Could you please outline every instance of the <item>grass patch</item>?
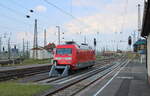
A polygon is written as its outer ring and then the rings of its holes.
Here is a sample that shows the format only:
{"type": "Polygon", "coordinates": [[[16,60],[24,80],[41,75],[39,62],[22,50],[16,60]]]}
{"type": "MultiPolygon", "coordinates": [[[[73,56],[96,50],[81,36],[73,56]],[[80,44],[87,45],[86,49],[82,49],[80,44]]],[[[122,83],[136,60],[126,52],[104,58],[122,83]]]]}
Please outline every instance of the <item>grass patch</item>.
{"type": "Polygon", "coordinates": [[[30,59],[26,59],[20,64],[14,64],[2,65],[5,66],[16,66],[27,65],[38,64],[42,64],[51,63],[51,59],[46,59],[38,60],[30,59]]]}
{"type": "Polygon", "coordinates": [[[50,63],[52,61],[50,59],[46,59],[38,60],[31,59],[27,59],[22,62],[23,65],[30,64],[43,64],[50,63]]]}
{"type": "Polygon", "coordinates": [[[22,84],[10,82],[6,82],[4,83],[0,83],[0,96],[33,96],[33,95],[41,92],[50,88],[53,88],[49,85],[42,85],[28,84],[22,84]]]}
{"type": "Polygon", "coordinates": [[[135,53],[128,52],[127,55],[128,58],[131,59],[132,59],[138,56],[138,54],[133,54],[135,53]]]}
{"type": "Polygon", "coordinates": [[[100,60],[104,59],[104,56],[98,55],[96,56],[96,60],[100,60]]]}

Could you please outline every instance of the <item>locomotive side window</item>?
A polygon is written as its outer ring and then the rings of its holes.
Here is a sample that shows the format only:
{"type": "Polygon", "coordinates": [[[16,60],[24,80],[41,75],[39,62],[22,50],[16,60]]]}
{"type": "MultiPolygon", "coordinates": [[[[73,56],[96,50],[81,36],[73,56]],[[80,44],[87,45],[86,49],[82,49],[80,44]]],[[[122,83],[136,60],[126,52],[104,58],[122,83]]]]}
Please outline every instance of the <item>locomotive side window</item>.
{"type": "Polygon", "coordinates": [[[72,54],[72,49],[70,48],[59,48],[57,49],[56,50],[56,54],[63,54],[61,55],[66,54],[72,54]]]}

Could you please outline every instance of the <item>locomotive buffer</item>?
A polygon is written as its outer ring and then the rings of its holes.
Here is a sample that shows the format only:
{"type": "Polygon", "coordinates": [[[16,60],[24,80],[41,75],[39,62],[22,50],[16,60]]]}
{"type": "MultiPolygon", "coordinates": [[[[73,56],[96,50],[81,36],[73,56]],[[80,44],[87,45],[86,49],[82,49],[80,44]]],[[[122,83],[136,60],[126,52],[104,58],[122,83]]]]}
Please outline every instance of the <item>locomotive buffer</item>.
{"type": "Polygon", "coordinates": [[[69,75],[69,71],[70,67],[66,65],[67,66],[58,66],[55,64],[53,65],[52,66],[52,67],[49,73],[50,78],[52,76],[68,76],[69,75]]]}

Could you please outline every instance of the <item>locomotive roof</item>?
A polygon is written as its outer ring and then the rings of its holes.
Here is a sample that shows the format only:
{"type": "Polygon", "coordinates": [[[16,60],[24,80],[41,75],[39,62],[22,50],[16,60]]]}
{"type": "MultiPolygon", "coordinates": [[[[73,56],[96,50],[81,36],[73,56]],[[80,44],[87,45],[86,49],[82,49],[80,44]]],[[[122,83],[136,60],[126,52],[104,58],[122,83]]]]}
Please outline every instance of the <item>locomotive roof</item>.
{"type": "Polygon", "coordinates": [[[87,44],[83,44],[79,45],[75,43],[76,44],[69,44],[57,45],[56,49],[57,48],[63,48],[63,47],[67,48],[68,46],[68,48],[75,47],[78,49],[88,50],[92,50],[92,47],[88,46],[87,44]]]}

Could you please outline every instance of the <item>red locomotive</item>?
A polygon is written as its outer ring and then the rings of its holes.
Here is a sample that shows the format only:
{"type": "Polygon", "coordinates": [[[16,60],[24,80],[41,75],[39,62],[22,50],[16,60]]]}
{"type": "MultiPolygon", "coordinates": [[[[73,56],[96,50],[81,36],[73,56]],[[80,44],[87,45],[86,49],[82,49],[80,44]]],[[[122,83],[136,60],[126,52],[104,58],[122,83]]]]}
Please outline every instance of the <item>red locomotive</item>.
{"type": "Polygon", "coordinates": [[[56,50],[54,54],[53,65],[50,71],[49,75],[52,76],[60,75],[64,76],[68,75],[68,71],[71,70],[77,70],[79,69],[93,66],[96,58],[95,57],[95,51],[90,47],[85,44],[80,45],[80,46],[78,45],[74,42],[66,42],[66,44],[62,45],[60,45],[56,46],[56,50]]]}

